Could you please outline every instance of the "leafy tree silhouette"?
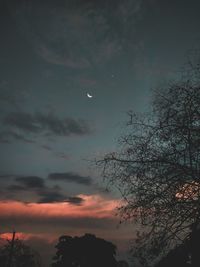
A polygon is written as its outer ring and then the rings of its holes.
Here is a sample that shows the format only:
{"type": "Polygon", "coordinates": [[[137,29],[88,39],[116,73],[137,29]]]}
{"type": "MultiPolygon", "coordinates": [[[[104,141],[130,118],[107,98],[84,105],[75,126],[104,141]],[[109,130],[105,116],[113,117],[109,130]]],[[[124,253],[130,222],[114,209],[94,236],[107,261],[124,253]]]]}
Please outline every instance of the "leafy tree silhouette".
{"type": "Polygon", "coordinates": [[[7,240],[7,243],[0,248],[0,266],[3,267],[40,267],[41,265],[40,258],[39,254],[34,251],[28,246],[24,244],[21,240],[17,239],[16,239],[13,244],[13,250],[12,261],[10,262],[9,260],[11,248],[12,245],[11,240],[7,240]]]}
{"type": "Polygon", "coordinates": [[[105,239],[98,238],[94,235],[90,234],[85,234],[84,236],[78,237],[65,236],[61,236],[57,245],[55,246],[57,250],[56,255],[53,259],[52,267],[103,267],[101,266],[108,267],[117,267],[117,260],[115,259],[116,251],[116,246],[110,242],[103,240],[105,239]]]}

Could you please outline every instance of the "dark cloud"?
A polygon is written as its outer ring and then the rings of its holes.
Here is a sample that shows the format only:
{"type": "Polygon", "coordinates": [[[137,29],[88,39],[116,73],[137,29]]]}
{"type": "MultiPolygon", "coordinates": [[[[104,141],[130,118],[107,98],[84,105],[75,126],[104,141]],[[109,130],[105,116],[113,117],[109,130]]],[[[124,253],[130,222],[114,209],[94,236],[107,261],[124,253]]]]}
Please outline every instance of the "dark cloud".
{"type": "Polygon", "coordinates": [[[6,179],[6,180],[10,179],[15,178],[15,175],[7,174],[3,175],[0,175],[0,179],[6,179]]]}
{"type": "Polygon", "coordinates": [[[41,178],[36,176],[11,176],[12,180],[12,183],[7,186],[6,188],[7,192],[18,193],[19,193],[22,191],[26,191],[33,192],[37,194],[40,190],[43,190],[48,189],[48,188],[45,183],[44,179],[41,178]]]}
{"type": "Polygon", "coordinates": [[[67,203],[68,202],[72,204],[77,204],[77,205],[81,204],[84,200],[83,198],[74,196],[75,197],[70,197],[67,199],[67,203]]]}
{"type": "Polygon", "coordinates": [[[60,192],[56,191],[42,191],[37,194],[41,197],[40,198],[38,202],[39,203],[49,203],[60,202],[64,202],[66,200],[66,196],[62,195],[60,192]]]}
{"type": "Polygon", "coordinates": [[[60,136],[81,135],[85,135],[91,133],[91,129],[89,125],[85,120],[81,119],[74,119],[70,118],[60,119],[55,115],[51,113],[46,114],[38,113],[33,113],[33,114],[25,112],[13,112],[6,115],[3,121],[4,126],[9,128],[9,130],[0,133],[0,141],[5,142],[9,142],[10,139],[20,140],[28,142],[34,142],[24,137],[21,133],[36,135],[34,134],[51,135],[60,136]],[[20,130],[20,134],[15,132],[20,130]]]}
{"type": "Polygon", "coordinates": [[[48,179],[55,181],[59,181],[72,182],[78,184],[86,185],[89,186],[93,184],[92,178],[88,176],[82,176],[78,174],[71,172],[68,172],[64,173],[51,173],[48,175],[48,179]]]}
{"type": "Polygon", "coordinates": [[[5,176],[1,177],[4,178],[4,183],[0,183],[3,187],[3,189],[1,193],[1,199],[8,200],[19,200],[19,199],[23,202],[27,202],[23,197],[23,192],[27,192],[31,193],[36,196],[36,200],[34,200],[38,203],[45,203],[66,202],[74,205],[78,205],[82,204],[83,200],[82,198],[75,196],[71,196],[64,194],[61,192],[61,188],[57,185],[50,187],[47,185],[44,179],[36,176],[11,176],[11,175],[7,177],[9,177],[11,181],[8,183],[5,182],[5,176]]]}
{"type": "Polygon", "coordinates": [[[38,202],[39,203],[49,203],[62,202],[66,202],[75,205],[81,205],[84,200],[82,198],[78,197],[68,197],[64,195],[57,191],[52,191],[47,190],[49,191],[42,191],[38,193],[41,197],[38,202]]]}
{"type": "Polygon", "coordinates": [[[45,184],[44,179],[41,178],[36,176],[29,176],[25,177],[16,177],[15,180],[17,182],[23,186],[28,189],[41,189],[45,188],[45,184]]]}
{"type": "Polygon", "coordinates": [[[60,119],[51,113],[46,115],[47,114],[38,113],[36,115],[35,113],[35,118],[36,122],[40,125],[41,128],[46,129],[51,133],[62,136],[77,135],[84,135],[90,133],[90,129],[88,124],[87,124],[85,120],[80,119],[76,120],[71,118],[60,119]]]}
{"type": "Polygon", "coordinates": [[[15,192],[15,193],[21,191],[25,191],[26,189],[26,187],[24,186],[14,184],[7,187],[7,189],[8,191],[15,192]]]}
{"type": "Polygon", "coordinates": [[[21,130],[25,132],[37,133],[40,129],[39,125],[35,124],[37,123],[33,115],[25,112],[11,112],[13,113],[9,113],[4,119],[4,124],[21,130]]]}

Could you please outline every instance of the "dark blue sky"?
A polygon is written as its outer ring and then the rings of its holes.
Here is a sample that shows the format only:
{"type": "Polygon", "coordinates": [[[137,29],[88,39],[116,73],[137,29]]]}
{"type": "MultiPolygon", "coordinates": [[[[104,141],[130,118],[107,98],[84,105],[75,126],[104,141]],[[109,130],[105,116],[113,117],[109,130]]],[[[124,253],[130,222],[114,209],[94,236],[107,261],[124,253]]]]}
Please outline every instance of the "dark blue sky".
{"type": "MultiPolygon", "coordinates": [[[[189,50],[199,48],[200,32],[199,1],[176,0],[170,1],[146,0],[124,0],[96,1],[92,0],[32,1],[25,0],[19,1],[1,1],[0,32],[0,111],[0,180],[1,200],[36,203],[61,203],[66,202],[70,205],[84,205],[84,196],[97,196],[104,200],[116,200],[119,195],[113,192],[104,193],[101,177],[88,161],[100,156],[109,151],[115,150],[116,143],[126,119],[126,112],[131,109],[136,112],[149,110],[151,89],[170,79],[174,79],[180,75],[179,71],[186,61],[186,55],[189,50]],[[87,92],[94,96],[90,99],[86,96],[87,92]]],[[[9,231],[9,219],[2,217],[6,224],[5,231],[9,231]]],[[[32,228],[28,232],[43,232],[32,228]]],[[[72,232],[76,232],[76,226],[72,232]]]]}

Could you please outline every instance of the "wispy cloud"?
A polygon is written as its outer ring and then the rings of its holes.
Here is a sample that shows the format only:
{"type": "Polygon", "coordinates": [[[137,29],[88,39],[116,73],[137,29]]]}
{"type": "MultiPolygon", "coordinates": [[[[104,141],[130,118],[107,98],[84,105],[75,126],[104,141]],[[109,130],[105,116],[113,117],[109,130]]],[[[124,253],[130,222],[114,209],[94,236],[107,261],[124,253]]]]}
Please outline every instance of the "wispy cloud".
{"type": "Polygon", "coordinates": [[[26,136],[20,133],[18,133],[12,130],[8,130],[6,131],[1,131],[0,134],[0,143],[12,143],[13,140],[20,141],[26,143],[30,143],[28,144],[34,143],[34,141],[30,139],[25,137],[26,136]]]}
{"type": "Polygon", "coordinates": [[[38,126],[34,116],[32,114],[24,112],[12,112],[5,116],[4,120],[3,122],[5,126],[9,126],[15,129],[16,128],[23,131],[24,132],[36,133],[41,130],[40,129],[39,124],[38,126]]]}
{"type": "Polygon", "coordinates": [[[64,173],[51,173],[48,175],[48,179],[53,181],[57,182],[57,181],[70,182],[78,184],[86,185],[88,186],[93,184],[93,181],[91,177],[87,176],[82,176],[76,173],[71,172],[68,172],[64,173]]]}
{"type": "MultiPolygon", "coordinates": [[[[34,143],[36,138],[40,136],[64,137],[75,136],[82,136],[90,134],[94,131],[86,120],[82,119],[76,119],[68,117],[64,118],[60,118],[52,113],[30,113],[22,111],[12,112],[8,113],[4,116],[2,120],[2,124],[0,134],[0,143],[12,143],[12,141],[19,141],[27,143],[34,143]]],[[[43,148],[51,150],[47,146],[43,146],[43,148]]]]}
{"type": "Polygon", "coordinates": [[[58,151],[54,151],[54,149],[48,145],[40,145],[38,146],[44,150],[49,152],[57,158],[59,158],[63,160],[68,160],[70,159],[70,155],[67,154],[63,152],[58,151]]]}
{"type": "Polygon", "coordinates": [[[88,124],[85,120],[81,119],[66,118],[62,119],[58,118],[55,114],[49,113],[50,114],[34,113],[33,114],[26,112],[13,112],[6,115],[4,119],[4,125],[16,129],[21,130],[22,132],[35,134],[39,133],[62,136],[79,135],[83,135],[91,133],[91,130],[88,124]]]}
{"type": "Polygon", "coordinates": [[[86,59],[82,57],[83,58],[76,58],[71,55],[71,57],[68,53],[68,55],[63,55],[58,52],[59,51],[54,51],[54,49],[49,47],[43,43],[40,43],[36,42],[36,50],[39,55],[48,62],[57,65],[61,65],[76,69],[84,69],[89,67],[90,65],[89,61],[86,59]]]}
{"type": "Polygon", "coordinates": [[[73,1],[64,1],[64,4],[59,6],[52,1],[28,2],[22,1],[16,6],[12,5],[12,10],[18,25],[34,47],[35,51],[45,60],[50,63],[64,66],[75,69],[84,69],[107,62],[115,57],[125,53],[131,47],[134,40],[135,32],[135,24],[141,16],[144,0],[124,0],[122,4],[120,1],[76,1],[76,5],[73,1]],[[40,24],[38,28],[38,20],[40,24]]]}

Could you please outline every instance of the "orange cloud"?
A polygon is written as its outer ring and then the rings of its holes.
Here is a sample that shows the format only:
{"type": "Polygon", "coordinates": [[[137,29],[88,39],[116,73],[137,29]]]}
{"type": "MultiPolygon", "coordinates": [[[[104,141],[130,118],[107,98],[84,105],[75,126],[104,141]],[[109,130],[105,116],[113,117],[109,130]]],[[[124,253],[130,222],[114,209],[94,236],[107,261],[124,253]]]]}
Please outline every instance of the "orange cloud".
{"type": "Polygon", "coordinates": [[[64,202],[58,203],[33,203],[25,204],[21,202],[13,201],[0,201],[0,217],[10,217],[16,216],[25,217],[29,217],[34,218],[32,217],[48,218],[53,217],[68,218],[66,217],[73,218],[80,218],[84,217],[93,218],[110,218],[114,217],[115,212],[115,208],[119,205],[119,201],[115,200],[109,200],[105,199],[99,195],[77,195],[84,200],[82,205],[73,205],[69,203],[64,202]]]}

